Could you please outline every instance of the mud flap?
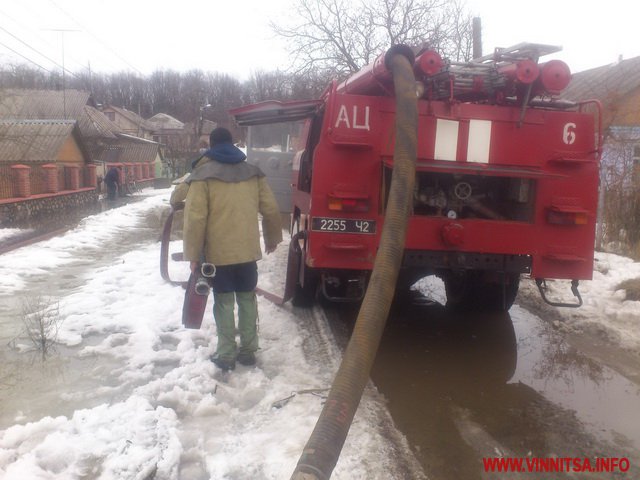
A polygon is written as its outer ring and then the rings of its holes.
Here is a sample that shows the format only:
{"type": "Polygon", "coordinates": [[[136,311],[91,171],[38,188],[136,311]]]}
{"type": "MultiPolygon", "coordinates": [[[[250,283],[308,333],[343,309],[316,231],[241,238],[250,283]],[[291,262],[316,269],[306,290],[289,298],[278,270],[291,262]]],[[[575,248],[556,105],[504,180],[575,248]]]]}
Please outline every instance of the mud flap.
{"type": "Polygon", "coordinates": [[[208,291],[206,295],[198,294],[195,288],[198,275],[192,273],[189,278],[186,287],[182,313],[182,322],[185,327],[191,329],[199,329],[201,326],[208,299],[208,291]]]}
{"type": "Polygon", "coordinates": [[[296,288],[300,281],[300,272],[301,250],[298,241],[305,233],[301,231],[292,237],[289,247],[285,283],[285,289],[282,297],[257,287],[255,292],[277,305],[282,305],[295,296],[296,288]]]}
{"type": "Polygon", "coordinates": [[[284,286],[284,298],[283,303],[293,298],[296,293],[296,290],[302,283],[303,272],[302,267],[302,250],[300,247],[300,240],[305,240],[307,235],[306,230],[301,230],[294,235],[289,243],[289,254],[287,258],[287,275],[284,286]]]}
{"type": "Polygon", "coordinates": [[[289,246],[286,277],[285,282],[285,289],[283,299],[283,303],[289,300],[294,296],[296,288],[300,281],[300,272],[302,253],[299,244],[299,239],[305,235],[305,231],[300,231],[292,237],[289,246]]]}
{"type": "MultiPolygon", "coordinates": [[[[300,254],[299,247],[297,254],[295,251],[294,242],[294,237],[291,241],[289,248],[289,253],[287,265],[287,269],[285,283],[285,290],[282,297],[262,289],[260,287],[256,287],[256,293],[264,297],[268,300],[277,305],[282,305],[293,297],[295,292],[296,286],[299,280],[300,254]]],[[[296,239],[295,244],[297,246],[297,241],[296,239]]]]}

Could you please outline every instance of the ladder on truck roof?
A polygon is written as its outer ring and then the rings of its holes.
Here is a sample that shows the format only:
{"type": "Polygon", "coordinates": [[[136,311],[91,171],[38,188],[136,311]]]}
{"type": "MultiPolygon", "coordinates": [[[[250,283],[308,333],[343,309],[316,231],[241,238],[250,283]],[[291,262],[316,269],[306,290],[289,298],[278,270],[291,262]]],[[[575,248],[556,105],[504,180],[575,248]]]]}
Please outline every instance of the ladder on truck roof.
{"type": "Polygon", "coordinates": [[[557,94],[566,87],[571,77],[569,68],[559,60],[538,64],[540,57],[561,51],[561,47],[557,46],[532,43],[522,43],[506,48],[496,48],[494,53],[466,62],[446,62],[438,73],[424,79],[429,98],[436,100],[467,101],[488,101],[498,103],[515,102],[525,106],[534,96],[557,94]]]}

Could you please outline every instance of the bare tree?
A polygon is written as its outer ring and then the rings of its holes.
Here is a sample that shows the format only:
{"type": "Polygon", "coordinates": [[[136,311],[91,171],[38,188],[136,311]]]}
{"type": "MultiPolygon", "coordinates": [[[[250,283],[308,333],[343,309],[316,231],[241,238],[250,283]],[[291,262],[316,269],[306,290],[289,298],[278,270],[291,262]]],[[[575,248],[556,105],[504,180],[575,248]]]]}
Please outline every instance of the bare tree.
{"type": "Polygon", "coordinates": [[[640,155],[640,133],[637,128],[621,127],[612,126],[608,129],[606,137],[606,153],[603,157],[601,167],[601,186],[604,190],[604,201],[602,205],[604,222],[603,238],[619,246],[618,251],[637,257],[640,253],[640,191],[638,187],[640,180],[640,170],[638,162],[640,155]]]}
{"type": "Polygon", "coordinates": [[[25,329],[25,333],[31,341],[36,349],[40,352],[43,363],[46,358],[55,348],[59,329],[63,320],[60,315],[58,302],[40,295],[30,295],[22,298],[22,305],[21,316],[25,329]]]}
{"type": "Polygon", "coordinates": [[[344,76],[357,71],[393,44],[405,43],[411,46],[434,48],[452,60],[468,60],[471,55],[471,16],[465,10],[462,0],[369,0],[354,4],[348,0],[298,0],[293,16],[288,23],[272,23],[272,28],[276,34],[287,39],[296,72],[306,72],[310,70],[328,71],[337,76],[344,76]]]}

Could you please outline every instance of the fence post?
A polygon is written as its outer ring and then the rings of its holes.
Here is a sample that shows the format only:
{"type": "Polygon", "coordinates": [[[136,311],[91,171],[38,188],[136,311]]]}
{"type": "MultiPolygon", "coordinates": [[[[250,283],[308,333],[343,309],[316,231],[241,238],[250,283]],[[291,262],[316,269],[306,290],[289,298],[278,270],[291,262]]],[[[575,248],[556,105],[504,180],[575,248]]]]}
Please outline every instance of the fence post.
{"type": "Polygon", "coordinates": [[[30,173],[31,168],[25,165],[17,165],[10,166],[14,173],[14,193],[16,197],[21,197],[26,198],[31,196],[30,173]]]}
{"type": "Polygon", "coordinates": [[[56,193],[59,191],[58,178],[58,168],[56,164],[48,164],[42,165],[45,175],[45,182],[44,189],[45,193],[56,193]]]}
{"type": "Polygon", "coordinates": [[[64,167],[69,169],[69,190],[79,190],[80,186],[79,175],[79,166],[74,165],[64,167]]]}
{"type": "Polygon", "coordinates": [[[88,164],[87,163],[85,173],[86,171],[85,184],[88,187],[94,188],[97,188],[97,178],[96,174],[97,166],[93,164],[88,164]]]}

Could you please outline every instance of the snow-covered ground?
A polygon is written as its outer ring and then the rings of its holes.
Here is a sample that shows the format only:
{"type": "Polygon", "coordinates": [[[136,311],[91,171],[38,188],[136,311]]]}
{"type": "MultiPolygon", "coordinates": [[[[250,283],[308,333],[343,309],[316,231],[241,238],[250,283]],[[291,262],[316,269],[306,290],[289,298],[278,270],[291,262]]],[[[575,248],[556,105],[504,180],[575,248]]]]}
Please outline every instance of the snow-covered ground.
{"type": "MultiPolygon", "coordinates": [[[[579,288],[584,304],[578,308],[559,308],[555,310],[562,320],[556,321],[556,326],[564,331],[582,333],[596,336],[622,348],[636,355],[640,354],[640,301],[626,300],[625,291],[619,288],[621,283],[630,279],[640,279],[640,263],[628,258],[609,253],[595,252],[593,280],[580,282],[579,288]]],[[[576,301],[570,291],[570,281],[547,281],[549,298],[572,303],[576,301]]],[[[532,296],[538,297],[539,295],[533,281],[521,283],[521,292],[528,288],[532,296]]]]}
{"type": "MultiPolygon", "coordinates": [[[[158,273],[159,244],[154,238],[92,268],[75,265],[76,287],[57,290],[61,322],[58,340],[66,354],[84,365],[84,381],[75,380],[43,394],[39,409],[3,393],[0,380],[0,477],[7,480],[40,479],[276,479],[289,478],[321,410],[325,389],[329,387],[340,360],[340,352],[333,343],[320,309],[311,312],[276,306],[260,297],[260,347],[258,367],[239,367],[224,376],[209,360],[216,342],[210,304],[201,330],[185,330],[180,323],[183,289],[165,284],[158,273]]],[[[123,232],[137,228],[146,212],[167,207],[169,190],[147,192],[148,198],[89,218],[68,234],[0,256],[0,302],[7,305],[33,285],[34,279],[64,271],[80,251],[90,256],[123,232]]],[[[593,281],[580,283],[585,304],[581,309],[562,312],[573,329],[587,328],[595,322],[612,333],[611,338],[627,348],[640,347],[640,302],[628,302],[615,289],[621,280],[640,277],[640,264],[616,255],[598,254],[593,281]]],[[[402,438],[392,429],[383,403],[372,387],[367,389],[333,475],[334,479],[392,479],[399,454],[391,442],[403,444],[402,438]]],[[[275,292],[282,290],[287,244],[259,262],[261,288],[275,292]]],[[[441,283],[429,278],[417,286],[438,301],[445,301],[441,283]]],[[[12,342],[12,354],[19,359],[30,346],[25,338],[12,342]]],[[[186,278],[186,264],[171,264],[173,278],[186,278]]],[[[403,450],[401,462],[410,462],[412,457],[403,450]]],[[[180,250],[180,241],[173,241],[171,250],[180,250]]]]}
{"type": "MultiPolygon", "coordinates": [[[[315,310],[316,332],[306,329],[299,313],[289,306],[278,307],[260,297],[260,349],[258,367],[239,367],[224,376],[209,360],[216,342],[210,304],[201,330],[184,330],[180,321],[184,290],[164,283],[159,274],[159,243],[153,241],[124,253],[108,265],[86,270],[79,286],[58,298],[62,322],[58,339],[70,355],[96,360],[86,374],[95,378],[91,388],[74,389],[73,385],[61,385],[51,393],[43,413],[26,403],[3,401],[0,429],[0,477],[6,480],[43,479],[201,479],[289,479],[321,410],[325,394],[339,365],[340,353],[323,328],[323,316],[315,310]],[[63,414],[66,405],[72,405],[71,413],[63,414]]],[[[39,276],[63,270],[74,253],[106,244],[124,228],[133,229],[141,211],[167,205],[168,193],[151,193],[148,199],[97,215],[66,235],[5,254],[0,265],[2,301],[29,288],[32,272],[19,266],[37,264],[39,276]]],[[[369,479],[392,473],[399,454],[391,447],[388,415],[376,393],[369,387],[360,406],[333,478],[369,479]]],[[[274,292],[281,288],[287,245],[281,245],[277,251],[260,262],[260,285],[274,292]]],[[[172,276],[186,276],[186,264],[173,264],[172,276]]],[[[24,352],[29,347],[27,339],[15,341],[15,351],[24,352]]],[[[172,250],[180,249],[180,242],[172,242],[172,250]]]]}
{"type": "Polygon", "coordinates": [[[26,232],[25,230],[16,228],[0,228],[0,246],[3,241],[6,241],[13,237],[15,237],[26,232]]]}

